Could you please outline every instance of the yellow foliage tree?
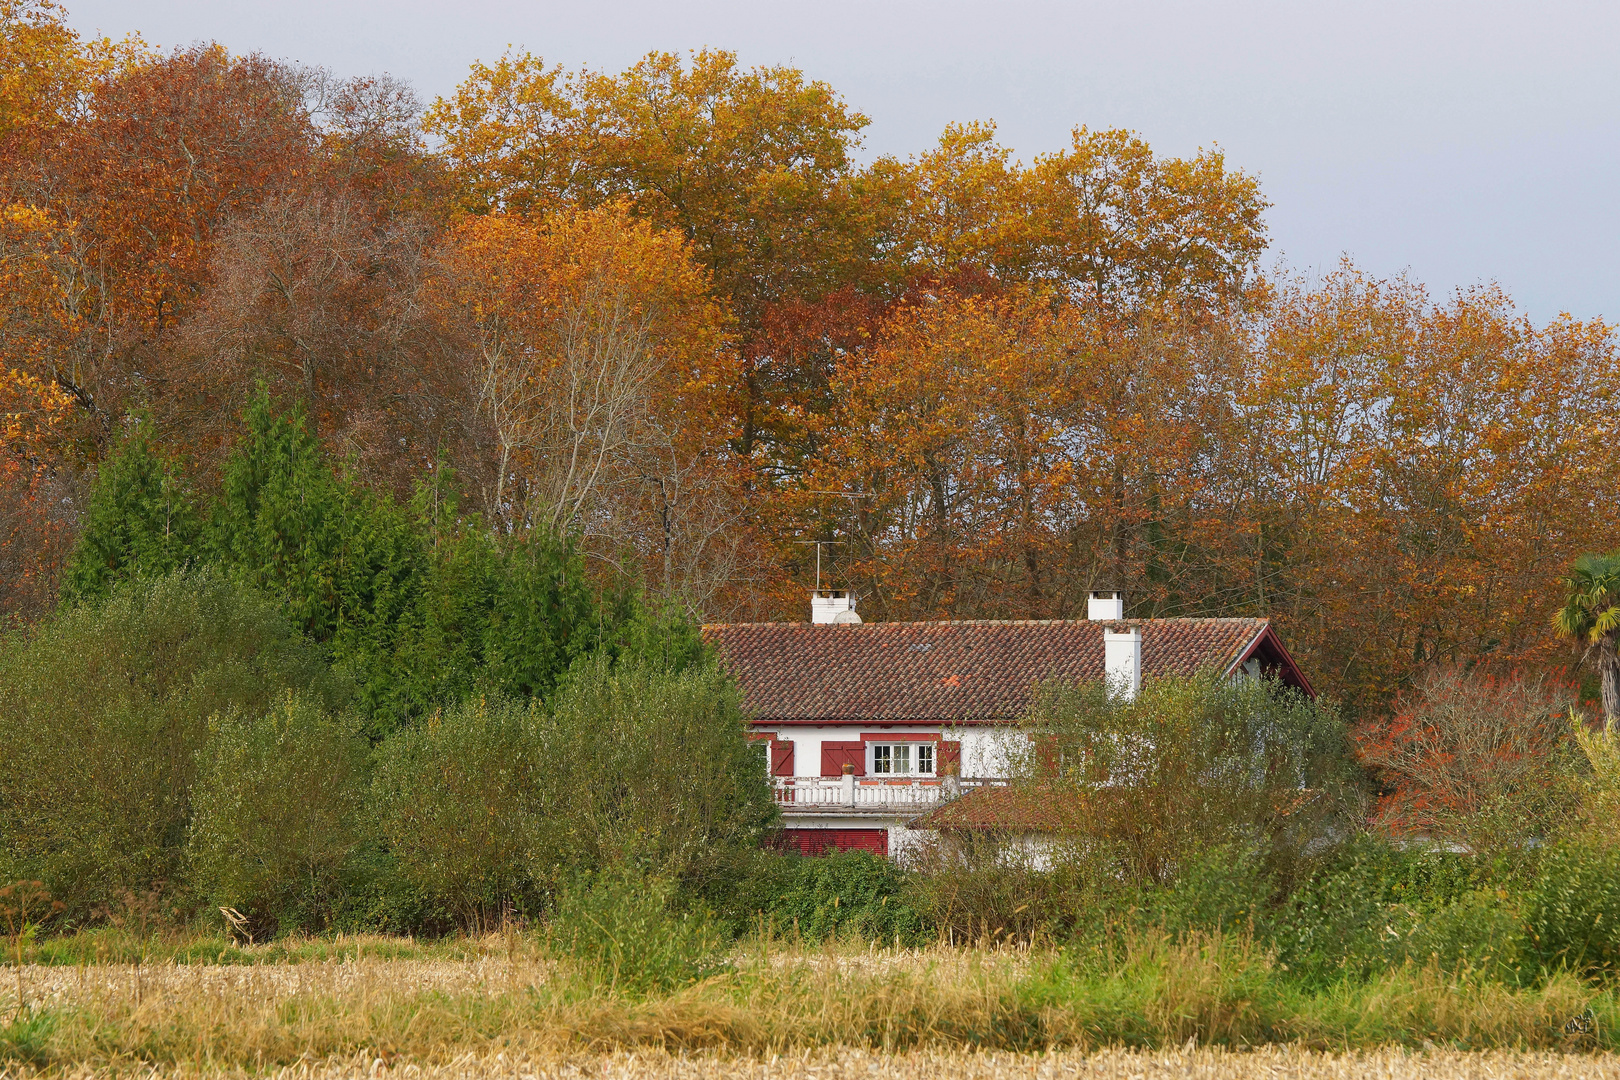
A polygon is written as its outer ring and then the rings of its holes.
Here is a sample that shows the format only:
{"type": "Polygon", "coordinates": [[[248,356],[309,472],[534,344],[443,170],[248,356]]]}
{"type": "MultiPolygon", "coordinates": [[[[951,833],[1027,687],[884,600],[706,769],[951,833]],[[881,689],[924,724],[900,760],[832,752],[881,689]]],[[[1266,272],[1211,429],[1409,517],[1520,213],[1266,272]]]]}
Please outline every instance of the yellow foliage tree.
{"type": "Polygon", "coordinates": [[[468,219],[447,236],[422,295],[448,343],[491,443],[484,475],[488,513],[508,531],[532,527],[583,535],[604,557],[640,559],[671,591],[696,586],[708,543],[722,539],[721,517],[736,513],[725,482],[723,386],[729,357],[722,312],[708,297],[706,280],[681,236],[654,227],[615,202],[592,210],[565,210],[538,221],[504,213],[468,219]]]}

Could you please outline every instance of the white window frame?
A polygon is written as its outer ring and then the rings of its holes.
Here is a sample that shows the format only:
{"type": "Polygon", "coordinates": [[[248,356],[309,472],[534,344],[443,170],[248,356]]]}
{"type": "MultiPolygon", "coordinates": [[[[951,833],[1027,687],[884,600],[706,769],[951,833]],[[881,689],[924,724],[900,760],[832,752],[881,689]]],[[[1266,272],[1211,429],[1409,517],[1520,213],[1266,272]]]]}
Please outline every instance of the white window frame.
{"type": "Polygon", "coordinates": [[[866,743],[867,775],[885,777],[918,777],[931,778],[937,775],[938,761],[937,745],[934,741],[914,740],[898,740],[894,741],[875,741],[866,743]],[[907,765],[904,771],[892,770],[895,750],[903,750],[907,765]],[[879,770],[879,748],[889,751],[890,770],[879,770]],[[928,761],[927,771],[922,770],[920,759],[926,755],[928,761]]]}

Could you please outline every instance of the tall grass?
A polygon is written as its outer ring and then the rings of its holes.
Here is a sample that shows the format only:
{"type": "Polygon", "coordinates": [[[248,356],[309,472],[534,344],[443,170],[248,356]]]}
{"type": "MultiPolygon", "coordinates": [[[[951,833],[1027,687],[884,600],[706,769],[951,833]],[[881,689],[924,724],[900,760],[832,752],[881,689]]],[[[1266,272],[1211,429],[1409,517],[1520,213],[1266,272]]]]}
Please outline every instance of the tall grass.
{"type": "Polygon", "coordinates": [[[738,952],[723,973],[663,992],[632,992],[550,960],[527,939],[487,944],[476,961],[355,960],[223,969],[215,966],[148,968],[140,981],[123,966],[32,968],[29,1010],[0,1029],[0,1060],[64,1067],[136,1065],[260,1067],[365,1054],[432,1064],[467,1054],[547,1054],[644,1048],[770,1055],[836,1046],[888,1051],[967,1048],[1019,1051],[1116,1046],[1162,1048],[1195,1043],[1235,1047],[1282,1043],[1321,1050],[1389,1045],[1590,1049],[1615,1045],[1620,1011],[1615,994],[1559,974],[1530,989],[1408,964],[1371,979],[1311,991],[1292,979],[1268,953],[1241,935],[1133,933],[1080,955],[1057,951],[932,949],[894,952],[835,947],[813,950],[759,947],[738,952]]]}

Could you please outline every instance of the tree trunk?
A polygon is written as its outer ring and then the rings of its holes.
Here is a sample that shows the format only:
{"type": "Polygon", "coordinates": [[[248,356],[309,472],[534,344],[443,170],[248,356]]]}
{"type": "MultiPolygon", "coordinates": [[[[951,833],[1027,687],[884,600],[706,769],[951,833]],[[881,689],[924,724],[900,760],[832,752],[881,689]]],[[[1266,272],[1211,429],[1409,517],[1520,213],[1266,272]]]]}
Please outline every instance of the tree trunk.
{"type": "Polygon", "coordinates": [[[1610,634],[1598,641],[1598,669],[1602,701],[1606,723],[1613,724],[1620,720],[1620,655],[1617,655],[1616,638],[1610,634]]]}

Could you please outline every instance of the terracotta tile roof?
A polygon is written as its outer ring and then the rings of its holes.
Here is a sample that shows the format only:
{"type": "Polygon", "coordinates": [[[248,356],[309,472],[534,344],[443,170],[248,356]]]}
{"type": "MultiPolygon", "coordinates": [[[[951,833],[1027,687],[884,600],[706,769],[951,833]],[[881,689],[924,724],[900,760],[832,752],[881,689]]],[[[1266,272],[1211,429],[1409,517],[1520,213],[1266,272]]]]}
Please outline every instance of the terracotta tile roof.
{"type": "Polygon", "coordinates": [[[1128,619],[1122,624],[1097,621],[878,623],[855,625],[817,625],[801,623],[719,624],[703,629],[743,688],[746,706],[757,722],[987,722],[1017,719],[1026,711],[1032,687],[1046,680],[1092,681],[1104,678],[1104,630],[1111,626],[1139,626],[1143,632],[1142,675],[1189,675],[1209,666],[1228,672],[1253,653],[1289,681],[1310,691],[1265,619],[1128,619]]]}

